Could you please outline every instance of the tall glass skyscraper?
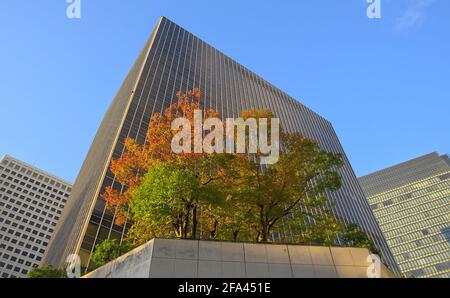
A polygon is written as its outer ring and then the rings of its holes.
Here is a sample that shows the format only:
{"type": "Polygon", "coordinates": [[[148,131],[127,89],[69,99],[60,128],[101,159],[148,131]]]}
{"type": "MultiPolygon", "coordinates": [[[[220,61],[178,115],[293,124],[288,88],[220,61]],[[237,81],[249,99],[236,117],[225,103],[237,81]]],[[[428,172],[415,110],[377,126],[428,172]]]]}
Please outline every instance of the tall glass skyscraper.
{"type": "Polygon", "coordinates": [[[223,117],[236,117],[244,110],[254,108],[268,108],[280,118],[285,130],[298,132],[317,141],[323,149],[343,154],[345,164],[341,172],[343,184],[341,190],[329,195],[335,200],[334,213],[339,220],[345,223],[357,223],[366,231],[382,251],[386,262],[396,270],[393,259],[351,167],[331,123],[227,56],[169,20],[162,16],[114,99],[103,120],[76,181],[71,196],[70,204],[66,206],[61,223],[46,255],[45,261],[55,266],[63,266],[67,255],[74,253],[79,254],[85,266],[89,265],[90,256],[96,244],[107,238],[122,239],[129,225],[120,226],[114,225],[114,215],[105,209],[105,203],[99,196],[107,186],[120,187],[109,170],[111,158],[119,158],[123,153],[124,148],[123,144],[126,137],[136,138],[140,143],[145,142],[146,132],[153,113],[160,112],[174,100],[177,91],[185,92],[197,87],[202,90],[203,107],[217,109],[223,117]]]}
{"type": "Polygon", "coordinates": [[[397,263],[403,274],[418,277],[450,277],[450,160],[447,155],[439,156],[436,152],[393,166],[360,178],[361,184],[397,263]]]}

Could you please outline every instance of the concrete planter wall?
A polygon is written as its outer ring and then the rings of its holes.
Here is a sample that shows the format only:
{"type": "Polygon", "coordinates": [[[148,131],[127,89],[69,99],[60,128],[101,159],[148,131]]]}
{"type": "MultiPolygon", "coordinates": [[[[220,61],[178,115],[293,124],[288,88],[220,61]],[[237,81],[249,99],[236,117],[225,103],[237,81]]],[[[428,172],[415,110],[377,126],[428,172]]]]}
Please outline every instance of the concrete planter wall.
{"type": "MultiPolygon", "coordinates": [[[[292,245],[258,244],[211,241],[160,239],[154,239],[113,261],[84,276],[84,278],[311,278],[366,278],[368,265],[366,259],[370,253],[367,249],[357,248],[327,247],[292,245]]],[[[381,277],[393,277],[392,273],[383,265],[381,265],[381,277]]]]}

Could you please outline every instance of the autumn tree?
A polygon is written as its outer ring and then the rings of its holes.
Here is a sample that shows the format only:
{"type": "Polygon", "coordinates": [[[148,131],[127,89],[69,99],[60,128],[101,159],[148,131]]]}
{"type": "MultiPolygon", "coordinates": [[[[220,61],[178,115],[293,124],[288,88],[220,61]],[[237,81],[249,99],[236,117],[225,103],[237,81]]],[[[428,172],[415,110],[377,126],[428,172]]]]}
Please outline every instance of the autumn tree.
{"type": "MultiPolygon", "coordinates": [[[[177,132],[171,129],[171,122],[175,119],[182,116],[192,121],[195,109],[201,109],[200,100],[200,89],[195,89],[184,94],[177,93],[178,101],[172,104],[161,113],[154,114],[149,125],[145,144],[140,144],[131,138],[127,138],[124,142],[124,152],[120,158],[112,159],[110,169],[115,176],[116,181],[122,186],[119,188],[107,187],[102,197],[106,202],[108,208],[116,214],[115,219],[117,224],[123,224],[126,219],[129,218],[128,208],[133,192],[141,183],[145,175],[151,166],[158,162],[176,162],[182,164],[188,164],[189,160],[198,157],[198,155],[192,154],[175,155],[171,149],[171,141],[173,137],[177,132]]],[[[206,111],[205,114],[210,115],[216,115],[216,111],[206,111]]]]}
{"type": "Polygon", "coordinates": [[[217,111],[209,109],[202,109],[201,102],[200,89],[195,89],[184,94],[177,93],[178,101],[172,104],[161,113],[157,113],[152,117],[148,130],[145,144],[139,144],[134,140],[129,138],[125,140],[125,152],[121,157],[112,161],[110,168],[121,188],[107,187],[102,196],[107,203],[107,207],[116,214],[115,218],[116,224],[122,224],[126,219],[133,220],[133,225],[130,230],[129,235],[134,241],[141,242],[151,236],[166,236],[173,235],[177,237],[186,238],[188,234],[192,238],[197,238],[200,202],[207,208],[217,204],[213,202],[225,197],[216,191],[214,196],[210,195],[214,189],[225,189],[218,186],[222,178],[228,175],[233,168],[233,160],[247,157],[228,154],[212,154],[189,152],[177,154],[172,151],[172,141],[180,130],[172,129],[172,122],[179,117],[186,118],[191,125],[191,143],[194,144],[194,117],[195,111],[202,110],[204,121],[211,118],[220,116],[217,111]],[[174,228],[173,234],[166,229],[161,229],[167,224],[174,228]],[[182,193],[191,194],[189,198],[177,196],[182,193]],[[182,175],[171,175],[170,170],[182,175]],[[162,209],[154,208],[157,202],[162,209]],[[184,202],[182,207],[176,203],[184,202]],[[161,189],[159,193],[153,189],[161,189]],[[156,210],[161,214],[155,214],[156,210]]]}
{"type": "MultiPolygon", "coordinates": [[[[280,131],[279,151],[279,162],[262,166],[262,160],[267,157],[267,152],[246,153],[232,154],[184,152],[176,155],[172,150],[172,141],[180,130],[172,129],[172,121],[183,116],[191,125],[191,143],[194,143],[194,115],[196,110],[203,111],[203,120],[220,116],[216,110],[202,110],[199,90],[195,89],[185,94],[177,93],[178,100],[162,112],[154,115],[150,123],[145,144],[139,144],[133,139],[126,139],[124,155],[112,161],[111,170],[120,184],[120,188],[107,188],[103,196],[108,206],[116,215],[116,224],[122,224],[126,218],[134,222],[127,235],[135,242],[141,243],[154,237],[168,237],[243,240],[269,241],[270,235],[280,227],[282,222],[297,224],[305,237],[315,234],[307,230],[311,223],[315,223],[317,237],[329,242],[336,233],[336,225],[325,228],[332,218],[324,216],[332,204],[326,194],[341,187],[338,170],[342,163],[340,155],[324,151],[315,141],[307,139],[298,134],[280,131]]],[[[261,119],[268,119],[267,139],[272,139],[271,122],[274,115],[269,110],[251,110],[241,113],[241,119],[254,118],[259,125],[261,119]]],[[[246,128],[244,147],[249,150],[251,136],[250,129],[246,128]]]]}
{"type": "MultiPolygon", "coordinates": [[[[252,210],[257,216],[257,220],[252,226],[256,233],[254,240],[264,242],[268,241],[272,231],[276,228],[282,219],[296,218],[307,222],[321,219],[317,216],[324,213],[320,211],[327,210],[331,203],[325,193],[336,190],[340,187],[340,177],[338,171],[342,164],[341,155],[322,150],[315,141],[305,138],[297,133],[287,133],[280,131],[280,150],[278,163],[261,166],[260,161],[263,155],[260,151],[252,155],[247,164],[243,168],[238,188],[239,196],[246,202],[251,202],[252,210]]],[[[250,110],[242,113],[242,118],[246,119],[252,117],[258,119],[265,118],[270,119],[274,117],[270,111],[260,110],[250,110]]],[[[268,136],[273,132],[269,131],[268,136]]]]}

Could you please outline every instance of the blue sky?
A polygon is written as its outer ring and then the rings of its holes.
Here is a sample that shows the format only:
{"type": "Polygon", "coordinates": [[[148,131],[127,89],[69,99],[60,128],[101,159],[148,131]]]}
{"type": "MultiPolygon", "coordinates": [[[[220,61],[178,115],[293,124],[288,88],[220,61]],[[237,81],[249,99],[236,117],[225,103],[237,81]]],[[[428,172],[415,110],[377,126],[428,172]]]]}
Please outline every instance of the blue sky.
{"type": "Polygon", "coordinates": [[[362,175],[434,151],[450,154],[450,0],[382,0],[382,18],[377,20],[366,18],[366,0],[297,0],[287,1],[237,0],[217,1],[81,0],[81,19],[75,20],[66,18],[66,0],[31,1],[27,0],[0,0],[0,155],[9,154],[70,181],[74,181],[103,115],[133,62],[160,16],[165,15],[274,84],[332,122],[357,175],[362,175]]]}

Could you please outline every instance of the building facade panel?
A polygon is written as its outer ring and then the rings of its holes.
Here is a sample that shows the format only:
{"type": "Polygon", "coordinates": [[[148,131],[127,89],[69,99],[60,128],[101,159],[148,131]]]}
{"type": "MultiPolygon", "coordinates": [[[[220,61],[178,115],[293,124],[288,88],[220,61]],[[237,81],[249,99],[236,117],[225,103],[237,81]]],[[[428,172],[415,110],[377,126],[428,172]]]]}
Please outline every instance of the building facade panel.
{"type": "Polygon", "coordinates": [[[436,153],[432,153],[360,178],[361,185],[366,193],[370,205],[398,265],[404,275],[419,277],[450,277],[450,165],[447,155],[440,156],[436,153]]]}
{"type": "Polygon", "coordinates": [[[16,278],[25,277],[30,270],[40,264],[43,256],[60,217],[64,206],[68,199],[72,185],[65,181],[9,156],[5,156],[0,161],[0,278],[16,278]]]}

